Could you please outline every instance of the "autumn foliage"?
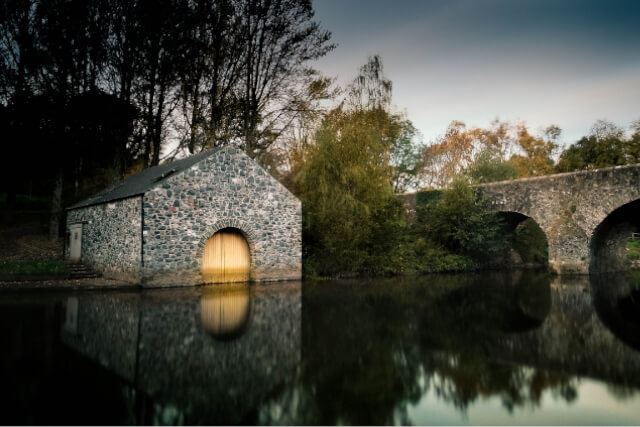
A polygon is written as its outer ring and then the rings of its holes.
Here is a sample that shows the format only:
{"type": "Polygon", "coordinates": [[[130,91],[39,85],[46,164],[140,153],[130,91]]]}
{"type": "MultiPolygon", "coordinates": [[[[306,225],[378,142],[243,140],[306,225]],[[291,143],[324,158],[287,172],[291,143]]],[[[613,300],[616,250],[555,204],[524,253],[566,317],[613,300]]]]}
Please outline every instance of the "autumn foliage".
{"type": "Polygon", "coordinates": [[[554,166],[553,155],[558,147],[556,141],[560,134],[560,128],[551,125],[542,137],[532,135],[525,123],[512,124],[508,122],[496,120],[487,128],[468,128],[462,121],[452,121],[442,137],[426,147],[422,154],[423,166],[421,170],[422,183],[425,188],[445,188],[457,176],[478,168],[478,161],[487,168],[489,159],[497,168],[508,169],[516,173],[508,172],[486,175],[478,182],[488,182],[487,179],[494,175],[499,178],[507,179],[542,175],[552,173],[554,166]]]}

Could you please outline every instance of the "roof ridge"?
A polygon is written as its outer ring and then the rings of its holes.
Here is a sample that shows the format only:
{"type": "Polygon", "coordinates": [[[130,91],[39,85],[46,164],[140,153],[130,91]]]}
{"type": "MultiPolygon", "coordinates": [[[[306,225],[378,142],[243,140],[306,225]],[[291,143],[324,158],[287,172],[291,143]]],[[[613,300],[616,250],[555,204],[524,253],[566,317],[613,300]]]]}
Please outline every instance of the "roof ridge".
{"type": "Polygon", "coordinates": [[[66,209],[69,210],[115,201],[143,194],[169,177],[188,169],[195,164],[217,152],[230,147],[236,149],[238,147],[227,145],[203,151],[193,155],[167,163],[144,169],[126,178],[119,183],[98,192],[87,198],[75,203],[66,209]]]}

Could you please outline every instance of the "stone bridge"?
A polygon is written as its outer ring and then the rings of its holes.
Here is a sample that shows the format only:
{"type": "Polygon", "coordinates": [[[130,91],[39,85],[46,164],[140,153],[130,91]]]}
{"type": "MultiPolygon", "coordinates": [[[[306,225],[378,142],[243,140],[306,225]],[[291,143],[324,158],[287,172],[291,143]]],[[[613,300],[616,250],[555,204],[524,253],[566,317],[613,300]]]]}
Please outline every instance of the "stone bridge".
{"type": "MultiPolygon", "coordinates": [[[[512,228],[527,218],[533,219],[545,233],[548,243],[550,268],[558,274],[585,274],[626,270],[629,266],[626,256],[626,243],[633,233],[640,232],[640,164],[635,164],[594,170],[565,173],[485,184],[480,186],[480,193],[491,202],[494,209],[503,215],[512,228]]],[[[416,192],[398,195],[410,218],[415,218],[416,192]]]]}
{"type": "Polygon", "coordinates": [[[629,267],[626,257],[626,243],[632,233],[640,231],[640,164],[631,165],[559,174],[492,183],[480,186],[481,195],[490,200],[496,211],[504,213],[509,223],[516,224],[528,217],[533,219],[546,234],[549,248],[549,263],[552,270],[559,274],[583,274],[624,270],[629,267]]]}

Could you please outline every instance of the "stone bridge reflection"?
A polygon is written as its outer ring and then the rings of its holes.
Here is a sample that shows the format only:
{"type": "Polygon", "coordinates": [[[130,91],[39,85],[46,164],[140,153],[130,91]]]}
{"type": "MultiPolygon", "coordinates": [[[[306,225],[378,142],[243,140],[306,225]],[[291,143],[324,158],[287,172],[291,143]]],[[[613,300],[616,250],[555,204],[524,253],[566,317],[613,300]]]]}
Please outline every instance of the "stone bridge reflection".
{"type": "MultiPolygon", "coordinates": [[[[630,332],[634,324],[622,322],[615,325],[601,319],[601,310],[594,310],[588,277],[572,284],[557,278],[553,283],[547,275],[521,274],[487,274],[480,276],[437,276],[411,280],[382,282],[367,284],[348,282],[307,286],[303,296],[303,359],[305,363],[305,383],[314,390],[313,396],[308,396],[305,419],[291,419],[294,423],[347,424],[409,424],[408,411],[429,394],[463,412],[473,405],[498,397],[506,411],[511,412],[517,407],[535,408],[543,405],[542,398],[545,391],[569,402],[579,399],[581,378],[598,379],[621,393],[635,393],[640,387],[640,352],[617,337],[630,332]]],[[[296,393],[304,396],[304,388],[296,393]]]]}
{"type": "Polygon", "coordinates": [[[595,276],[571,280],[554,278],[550,286],[551,311],[539,327],[530,332],[495,338],[492,354],[499,359],[503,353],[508,359],[538,367],[569,372],[574,375],[598,378],[624,385],[640,387],[640,305],[640,300],[634,300],[635,308],[631,317],[625,309],[625,301],[633,301],[631,288],[627,275],[595,276]]]}

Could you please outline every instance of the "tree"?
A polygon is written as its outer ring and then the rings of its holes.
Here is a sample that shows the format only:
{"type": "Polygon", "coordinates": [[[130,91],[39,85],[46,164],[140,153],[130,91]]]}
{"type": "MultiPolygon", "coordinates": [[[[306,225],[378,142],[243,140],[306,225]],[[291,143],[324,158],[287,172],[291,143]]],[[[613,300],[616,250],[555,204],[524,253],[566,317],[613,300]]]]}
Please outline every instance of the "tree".
{"type": "Polygon", "coordinates": [[[567,172],[585,169],[587,166],[583,157],[582,147],[577,144],[581,145],[585,142],[583,137],[578,143],[570,145],[560,154],[558,163],[554,169],[558,172],[567,172]]]}
{"type": "Polygon", "coordinates": [[[443,136],[438,139],[438,141],[426,147],[423,153],[423,162],[422,177],[428,187],[444,188],[473,161],[474,155],[477,145],[483,141],[478,138],[479,134],[477,129],[467,129],[465,123],[458,121],[452,121],[449,125],[443,136]]]}
{"type": "Polygon", "coordinates": [[[391,180],[394,191],[397,193],[408,191],[417,187],[420,179],[419,174],[422,164],[421,154],[424,148],[419,140],[419,133],[411,121],[395,116],[399,123],[400,129],[391,146],[390,161],[393,171],[391,180]]]}
{"type": "Polygon", "coordinates": [[[187,37],[190,41],[185,47],[185,66],[180,71],[180,96],[183,124],[182,129],[181,144],[191,154],[204,149],[230,144],[234,142],[240,122],[240,103],[236,92],[241,80],[243,63],[242,58],[245,42],[242,36],[240,5],[238,1],[224,0],[199,0],[194,2],[188,13],[187,37]]]}
{"type": "Polygon", "coordinates": [[[472,183],[476,184],[480,184],[508,180],[517,178],[518,172],[512,163],[505,161],[495,149],[485,149],[478,154],[470,165],[465,171],[465,175],[468,176],[472,183]]]}
{"type": "MultiPolygon", "coordinates": [[[[297,120],[310,114],[325,93],[321,90],[326,80],[309,68],[309,62],[324,55],[334,47],[329,42],[330,36],[314,19],[310,0],[195,0],[188,2],[173,0],[5,0],[0,6],[0,103],[9,129],[3,142],[5,153],[23,154],[48,160],[56,169],[36,178],[47,188],[54,182],[52,204],[58,218],[64,196],[81,197],[82,189],[92,187],[80,181],[95,178],[86,173],[95,166],[103,177],[112,183],[121,179],[132,165],[153,166],[162,160],[161,154],[171,138],[180,138],[180,144],[166,157],[172,157],[180,149],[193,153],[210,147],[232,143],[243,146],[252,157],[259,157],[297,120]],[[46,139],[46,150],[39,145],[25,147],[24,140],[37,141],[36,134],[46,139]],[[112,116],[104,120],[81,108],[89,108],[112,116]],[[74,113],[73,118],[65,117],[61,112],[74,113]],[[96,153],[103,154],[97,167],[96,153]]],[[[8,192],[12,199],[18,189],[12,187],[8,192]]]]}
{"type": "Polygon", "coordinates": [[[244,44],[242,59],[242,76],[237,92],[241,110],[240,134],[242,138],[240,144],[251,158],[256,157],[273,143],[283,131],[289,127],[294,119],[299,98],[300,82],[309,75],[308,62],[324,56],[336,46],[329,43],[331,34],[321,28],[313,19],[314,14],[310,0],[247,0],[242,3],[240,27],[244,44]]]}
{"type": "Polygon", "coordinates": [[[321,100],[326,99],[327,93],[325,87],[329,81],[309,67],[309,62],[325,55],[335,47],[329,43],[330,34],[313,21],[313,10],[309,0],[283,0],[273,1],[251,0],[199,0],[189,4],[187,35],[188,43],[184,46],[185,65],[181,70],[179,97],[181,117],[177,121],[176,129],[180,135],[180,146],[190,153],[217,146],[232,144],[240,146],[252,157],[267,163],[273,160],[269,152],[275,143],[287,137],[292,128],[315,113],[321,100]]]}
{"type": "Polygon", "coordinates": [[[393,240],[399,234],[389,230],[401,222],[400,208],[395,201],[391,184],[392,168],[390,164],[391,142],[399,131],[399,127],[386,111],[380,109],[351,111],[338,108],[327,116],[315,134],[315,142],[309,149],[309,153],[297,177],[304,208],[304,232],[308,261],[317,273],[332,275],[343,273],[370,272],[373,268],[378,272],[393,267],[393,240]],[[384,254],[387,260],[382,264],[372,262],[372,257],[384,254]],[[382,241],[391,246],[385,251],[372,249],[382,241]]]}
{"type": "MultiPolygon", "coordinates": [[[[392,169],[391,184],[395,192],[400,192],[417,187],[419,180],[419,172],[422,165],[421,153],[423,148],[418,130],[405,116],[391,111],[391,83],[384,75],[382,59],[376,55],[369,58],[367,63],[361,67],[358,76],[343,90],[334,87],[332,79],[321,78],[311,81],[308,90],[315,93],[314,98],[328,100],[342,94],[346,94],[337,108],[347,112],[379,110],[392,127],[398,130],[388,134],[386,144],[390,145],[389,164],[392,169]]],[[[271,147],[261,158],[262,163],[272,167],[272,172],[295,191],[296,185],[292,179],[306,160],[307,148],[314,143],[310,130],[318,127],[318,119],[325,113],[321,108],[309,108],[303,109],[306,114],[300,115],[298,123],[295,127],[298,134],[291,135],[290,144],[280,148],[271,147]]]]}
{"type": "Polygon", "coordinates": [[[33,0],[5,0],[0,7],[0,101],[6,105],[10,104],[19,105],[23,104],[38,84],[38,69],[40,65],[41,51],[37,42],[37,2],[33,0]]]}
{"type": "Polygon", "coordinates": [[[421,178],[428,188],[445,188],[458,175],[471,167],[479,153],[490,151],[492,157],[498,157],[503,159],[513,150],[513,139],[511,135],[509,123],[495,119],[489,128],[467,128],[466,124],[460,121],[451,121],[444,135],[422,150],[423,163],[421,173],[421,178]]]}
{"type": "MultiPolygon", "coordinates": [[[[452,121],[444,135],[423,150],[423,161],[422,178],[428,187],[445,188],[458,174],[480,167],[491,167],[493,171],[484,170],[493,173],[498,171],[494,167],[501,168],[505,178],[512,176],[509,170],[515,169],[518,177],[534,176],[553,172],[553,163],[552,155],[557,146],[557,139],[562,131],[555,124],[546,128],[544,137],[537,137],[530,134],[525,124],[515,125],[495,119],[488,128],[469,128],[461,121],[452,121]],[[504,164],[508,159],[510,166],[504,164]]],[[[481,173],[479,169],[473,173],[481,173]]]]}
{"type": "Polygon", "coordinates": [[[66,139],[69,148],[65,154],[71,163],[67,167],[66,175],[73,180],[72,199],[77,199],[118,183],[124,174],[135,163],[134,154],[128,150],[127,146],[139,113],[135,107],[114,95],[95,90],[77,96],[71,99],[65,109],[66,139]]]}
{"type": "Polygon", "coordinates": [[[79,190],[82,178],[94,179],[94,166],[112,169],[116,174],[109,174],[108,185],[122,178],[127,161],[128,143],[135,111],[126,100],[114,106],[112,97],[101,90],[108,78],[108,43],[111,25],[109,2],[98,0],[84,2],[64,0],[38,1],[5,1],[0,11],[0,56],[4,66],[0,72],[1,90],[10,118],[6,141],[17,158],[28,157],[35,166],[25,179],[31,188],[39,188],[52,194],[51,206],[50,236],[57,239],[65,193],[72,194],[72,199],[82,196],[79,190]],[[73,190],[69,192],[69,183],[73,183],[73,190]]]}
{"type": "MultiPolygon", "coordinates": [[[[527,177],[545,175],[553,172],[554,162],[552,158],[553,152],[557,149],[557,145],[553,139],[545,139],[541,137],[536,137],[530,134],[525,124],[521,124],[518,128],[517,144],[521,151],[521,154],[514,154],[510,159],[510,163],[516,168],[518,177],[527,177]]],[[[557,138],[560,134],[560,129],[556,126],[550,126],[547,130],[547,135],[552,138],[557,138]]]]}
{"type": "Polygon", "coordinates": [[[476,259],[486,259],[503,251],[507,243],[507,239],[502,230],[503,226],[502,222],[483,199],[479,197],[475,188],[463,177],[457,177],[443,193],[430,214],[428,232],[433,240],[440,243],[451,252],[469,256],[476,259]]]}
{"type": "Polygon", "coordinates": [[[140,30],[145,36],[142,40],[138,54],[141,61],[138,90],[133,93],[142,113],[141,138],[143,142],[144,167],[159,165],[162,144],[165,139],[166,125],[177,104],[176,91],[179,82],[178,65],[183,61],[182,52],[188,41],[182,36],[186,30],[185,17],[187,13],[185,3],[177,0],[140,0],[134,19],[138,19],[140,30]]]}
{"type": "Polygon", "coordinates": [[[366,63],[361,67],[357,76],[346,88],[346,97],[343,103],[350,109],[354,111],[377,110],[387,112],[389,120],[396,124],[398,131],[390,135],[390,163],[392,170],[391,182],[395,192],[402,192],[418,185],[419,179],[418,173],[421,167],[421,153],[424,148],[421,142],[419,133],[411,121],[402,115],[391,112],[392,82],[384,74],[383,59],[377,54],[369,57],[366,63]]]}
{"type": "Polygon", "coordinates": [[[613,123],[599,120],[592,127],[589,134],[567,148],[561,154],[556,170],[560,172],[566,172],[576,170],[598,168],[640,162],[637,131],[629,138],[625,138],[624,131],[613,123]]]}
{"type": "Polygon", "coordinates": [[[627,151],[629,158],[629,163],[636,163],[640,162],[640,119],[636,119],[631,125],[632,134],[628,141],[627,146],[627,151]]]}
{"type": "Polygon", "coordinates": [[[391,102],[392,90],[392,82],[384,76],[382,58],[378,55],[374,55],[369,57],[367,62],[361,67],[358,75],[348,87],[348,93],[347,104],[352,108],[356,110],[369,109],[377,109],[388,110],[391,102]]]}
{"type": "Polygon", "coordinates": [[[281,133],[278,139],[267,149],[261,153],[258,159],[261,165],[267,169],[273,176],[295,193],[297,194],[295,178],[305,160],[309,146],[313,144],[315,130],[319,128],[320,124],[324,118],[332,109],[329,104],[337,95],[340,89],[334,86],[334,79],[319,77],[308,82],[307,87],[309,94],[306,100],[300,99],[298,111],[290,127],[281,133]],[[328,101],[323,103],[317,102],[320,100],[328,101]]]}

